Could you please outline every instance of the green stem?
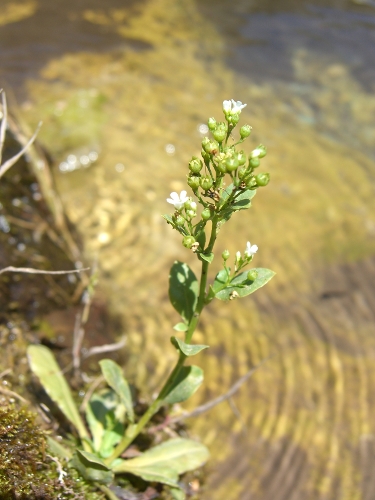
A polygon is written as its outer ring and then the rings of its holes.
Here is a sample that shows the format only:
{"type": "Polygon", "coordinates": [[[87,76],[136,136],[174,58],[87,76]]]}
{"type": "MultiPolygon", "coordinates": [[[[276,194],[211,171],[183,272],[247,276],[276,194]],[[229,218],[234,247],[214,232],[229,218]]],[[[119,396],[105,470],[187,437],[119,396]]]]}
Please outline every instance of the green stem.
{"type": "MultiPolygon", "coordinates": [[[[187,356],[181,352],[174,368],[160,392],[158,396],[138,422],[122,439],[113,452],[104,462],[109,465],[122,454],[124,450],[128,447],[139,434],[162,405],[165,398],[183,366],[187,356]]],[[[202,260],[201,276],[199,294],[197,304],[192,318],[185,336],[185,342],[189,344],[199,321],[200,315],[205,305],[207,280],[208,274],[209,262],[202,260]]],[[[205,250],[206,253],[211,253],[217,237],[217,229],[218,221],[215,217],[212,221],[211,235],[208,245],[205,250]]]]}

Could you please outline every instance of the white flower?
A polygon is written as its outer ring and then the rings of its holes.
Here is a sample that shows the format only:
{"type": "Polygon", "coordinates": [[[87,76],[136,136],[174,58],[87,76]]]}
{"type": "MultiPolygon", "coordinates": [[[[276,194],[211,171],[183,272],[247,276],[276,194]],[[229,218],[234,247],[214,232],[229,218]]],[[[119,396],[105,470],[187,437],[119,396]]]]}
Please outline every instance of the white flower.
{"type": "Polygon", "coordinates": [[[167,198],[167,202],[173,205],[178,210],[180,210],[183,206],[186,201],[188,201],[187,192],[183,190],[179,195],[175,192],[170,193],[170,198],[167,198]]]}
{"type": "Polygon", "coordinates": [[[248,256],[246,257],[250,257],[254,256],[258,249],[258,246],[256,245],[251,245],[251,244],[248,240],[244,254],[248,256]]]}
{"type": "Polygon", "coordinates": [[[239,113],[241,112],[243,108],[247,106],[247,104],[242,104],[242,102],[240,101],[234,101],[232,98],[232,103],[233,105],[232,110],[232,114],[239,113]]]}
{"type": "Polygon", "coordinates": [[[239,261],[241,258],[241,253],[242,252],[238,251],[236,253],[236,261],[239,261]]]}
{"type": "Polygon", "coordinates": [[[224,100],[223,103],[223,109],[224,113],[230,113],[232,106],[232,104],[230,100],[224,100]]]}
{"type": "Polygon", "coordinates": [[[242,109],[248,105],[246,104],[242,104],[242,102],[240,101],[236,101],[232,99],[233,100],[224,100],[223,103],[223,108],[224,114],[232,115],[236,114],[241,113],[242,109]]]}

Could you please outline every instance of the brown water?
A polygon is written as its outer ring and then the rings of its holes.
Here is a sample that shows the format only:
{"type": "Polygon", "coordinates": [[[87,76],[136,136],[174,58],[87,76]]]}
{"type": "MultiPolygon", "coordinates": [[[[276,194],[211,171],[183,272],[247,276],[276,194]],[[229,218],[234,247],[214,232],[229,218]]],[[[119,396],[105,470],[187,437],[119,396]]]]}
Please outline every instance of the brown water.
{"type": "Polygon", "coordinates": [[[372,499],[374,495],[374,399],[375,215],[374,178],[375,110],[374,83],[375,9],[372,2],[250,2],[150,0],[146,2],[100,1],[54,2],[25,0],[8,2],[0,15],[1,80],[14,88],[24,117],[31,125],[43,118],[41,137],[54,156],[56,179],[69,215],[83,235],[88,260],[98,256],[101,273],[101,288],[107,296],[112,313],[121,315],[129,341],[130,362],[125,369],[130,378],[152,392],[159,385],[175,355],[168,340],[178,319],[167,301],[167,272],[174,259],[186,260],[197,270],[194,260],[159,215],[169,210],[165,200],[171,190],[183,189],[189,156],[198,153],[201,136],[198,127],[210,116],[220,117],[221,100],[233,97],[249,104],[241,116],[254,127],[251,147],[263,142],[270,151],[263,163],[273,178],[269,187],[257,194],[253,209],[223,229],[218,249],[243,250],[247,240],[260,246],[255,263],[278,272],[272,283],[251,298],[229,304],[214,304],[204,316],[196,339],[212,346],[196,360],[206,369],[206,383],[189,407],[224,392],[240,375],[269,355],[273,355],[234,399],[235,409],[226,403],[191,423],[193,435],[203,437],[212,452],[207,489],[202,498],[224,500],[372,499]],[[175,154],[167,154],[167,145],[173,145],[175,154]]]}

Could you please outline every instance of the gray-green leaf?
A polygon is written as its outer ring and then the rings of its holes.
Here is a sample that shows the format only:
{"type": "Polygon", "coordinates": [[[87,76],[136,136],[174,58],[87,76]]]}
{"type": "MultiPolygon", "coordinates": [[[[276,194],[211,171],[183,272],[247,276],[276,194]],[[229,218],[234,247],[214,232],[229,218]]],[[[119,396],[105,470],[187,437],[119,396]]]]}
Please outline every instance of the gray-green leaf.
{"type": "Polygon", "coordinates": [[[113,470],[115,473],[122,472],[128,472],[139,476],[148,481],[156,481],[176,487],[178,476],[183,473],[198,468],[208,459],[209,453],[206,447],[202,444],[189,439],[177,438],[168,441],[147,451],[140,456],[135,458],[123,461],[114,465],[113,470]]]}
{"type": "Polygon", "coordinates": [[[227,285],[223,275],[218,274],[213,285],[213,289],[215,292],[215,297],[224,301],[229,300],[233,295],[234,291],[238,297],[244,297],[254,292],[258,289],[264,286],[267,282],[271,280],[276,273],[268,269],[260,268],[256,268],[257,276],[254,281],[248,279],[248,272],[246,271],[237,276],[227,285]]]}
{"type": "Polygon", "coordinates": [[[104,377],[109,386],[117,393],[125,407],[127,412],[128,417],[130,422],[134,422],[134,414],[132,398],[131,393],[128,382],[123,375],[122,368],[113,361],[108,359],[104,359],[99,362],[104,377]]]}
{"type": "Polygon", "coordinates": [[[197,345],[187,344],[181,340],[174,336],[171,339],[172,344],[184,354],[189,357],[197,354],[203,350],[209,347],[208,345],[197,345]]]}
{"type": "Polygon", "coordinates": [[[171,268],[169,279],[169,295],[171,303],[177,312],[181,315],[185,322],[189,323],[194,313],[198,297],[199,287],[197,279],[195,275],[188,265],[182,262],[176,261],[171,268]]]}
{"type": "Polygon", "coordinates": [[[89,439],[88,433],[76,407],[72,394],[66,380],[61,371],[52,352],[47,347],[40,345],[30,345],[27,350],[28,359],[31,369],[38,377],[43,387],[49,396],[57,405],[67,418],[74,426],[77,430],[81,439],[89,439]]]}
{"type": "Polygon", "coordinates": [[[192,395],[193,395],[202,383],[204,378],[202,369],[194,365],[190,366],[186,366],[182,367],[178,375],[174,381],[173,386],[169,390],[166,396],[164,397],[163,402],[168,404],[172,404],[184,401],[188,399],[192,395]]]}

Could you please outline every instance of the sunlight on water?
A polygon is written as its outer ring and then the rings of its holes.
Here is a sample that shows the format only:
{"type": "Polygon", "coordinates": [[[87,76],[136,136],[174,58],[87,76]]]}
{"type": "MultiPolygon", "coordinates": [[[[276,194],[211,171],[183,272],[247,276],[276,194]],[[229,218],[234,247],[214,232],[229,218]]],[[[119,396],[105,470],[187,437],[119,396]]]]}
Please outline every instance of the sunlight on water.
{"type": "MultiPolygon", "coordinates": [[[[248,17],[241,27],[241,41],[230,50],[218,27],[191,1],[151,0],[128,8],[86,8],[80,14],[83,20],[135,43],[104,52],[69,52],[46,62],[38,78],[27,81],[28,100],[22,108],[30,122],[45,121],[40,137],[56,157],[56,178],[68,215],[82,233],[88,260],[98,257],[102,284],[113,313],[121,313],[131,352],[126,372],[149,393],[157,388],[175,354],[168,341],[177,318],[167,302],[167,272],[174,259],[186,260],[197,270],[193,256],[184,248],[159,215],[170,211],[165,200],[171,191],[183,189],[189,158],[200,151],[200,141],[207,131],[203,124],[210,115],[220,119],[222,99],[234,98],[248,103],[241,117],[254,128],[249,150],[262,142],[269,148],[263,167],[271,173],[272,184],[257,193],[252,210],[223,229],[218,250],[243,251],[248,240],[260,246],[255,265],[273,268],[278,274],[270,286],[245,301],[213,305],[203,318],[196,340],[212,347],[197,360],[205,367],[206,384],[190,406],[222,393],[243,373],[270,355],[269,359],[234,399],[235,409],[226,403],[191,423],[193,435],[204,437],[212,452],[206,498],[219,500],[288,498],[288,490],[298,498],[361,499],[362,474],[368,464],[356,457],[375,430],[373,420],[374,354],[372,296],[373,279],[361,289],[361,284],[375,269],[371,256],[375,251],[374,134],[375,95],[355,74],[355,58],[325,51],[320,40],[310,47],[298,29],[289,34],[286,18],[274,16],[273,35],[284,44],[284,51],[269,48],[276,62],[261,76],[263,61],[257,57],[257,18],[248,17]],[[98,155],[94,162],[78,161],[94,152],[98,155]],[[225,59],[233,55],[229,68],[225,59]]],[[[300,27],[312,36],[318,25],[312,13],[300,27]]],[[[346,26],[329,32],[328,41],[346,26]]]]}

